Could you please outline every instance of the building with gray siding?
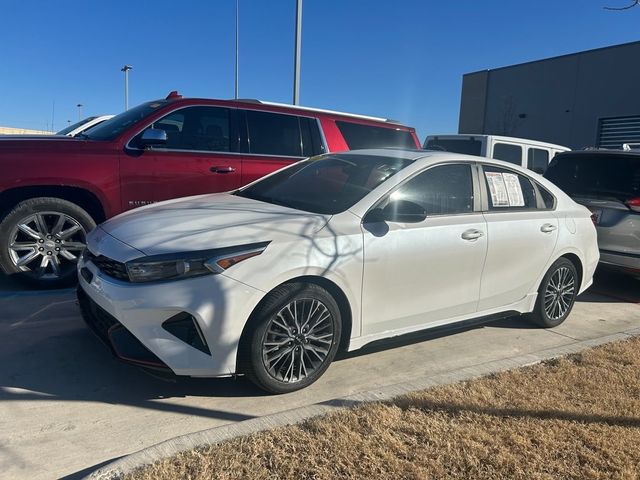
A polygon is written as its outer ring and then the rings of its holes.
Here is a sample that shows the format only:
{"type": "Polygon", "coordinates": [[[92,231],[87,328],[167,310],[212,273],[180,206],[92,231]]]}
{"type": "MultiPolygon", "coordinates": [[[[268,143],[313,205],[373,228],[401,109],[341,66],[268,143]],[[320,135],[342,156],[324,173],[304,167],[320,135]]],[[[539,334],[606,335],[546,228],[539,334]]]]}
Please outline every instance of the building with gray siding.
{"type": "Polygon", "coordinates": [[[620,148],[623,143],[640,143],[640,41],[494,69],[465,74],[463,80],[459,124],[459,133],[489,134],[521,137],[563,145],[573,148],[598,147],[620,148]]]}

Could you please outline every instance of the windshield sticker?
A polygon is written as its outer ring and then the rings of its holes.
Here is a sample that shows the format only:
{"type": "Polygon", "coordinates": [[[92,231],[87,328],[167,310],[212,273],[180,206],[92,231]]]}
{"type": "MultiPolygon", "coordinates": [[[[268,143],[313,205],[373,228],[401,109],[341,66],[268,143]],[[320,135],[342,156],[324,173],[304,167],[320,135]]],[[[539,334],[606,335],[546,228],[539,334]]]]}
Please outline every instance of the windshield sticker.
{"type": "Polygon", "coordinates": [[[509,205],[512,207],[522,207],[525,205],[524,198],[520,182],[517,175],[512,173],[503,173],[502,175],[505,183],[509,200],[509,205]]]}
{"type": "Polygon", "coordinates": [[[485,172],[485,174],[490,191],[492,203],[493,207],[509,207],[509,198],[504,179],[501,173],[495,172],[485,172]]]}

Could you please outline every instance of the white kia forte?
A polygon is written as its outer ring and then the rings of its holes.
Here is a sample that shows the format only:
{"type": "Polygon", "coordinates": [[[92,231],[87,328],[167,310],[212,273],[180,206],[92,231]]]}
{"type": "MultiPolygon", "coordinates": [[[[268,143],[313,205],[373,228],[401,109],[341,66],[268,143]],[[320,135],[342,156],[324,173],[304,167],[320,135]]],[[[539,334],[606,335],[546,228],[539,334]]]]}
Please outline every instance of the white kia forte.
{"type": "Polygon", "coordinates": [[[79,263],[79,299],[85,321],[119,358],[138,365],[196,377],[213,377],[244,374],[268,392],[288,392],[310,385],[324,373],[339,349],[354,350],[376,340],[472,319],[525,314],[542,327],[556,327],[568,317],[577,295],[589,287],[599,258],[595,228],[588,212],[551,183],[531,171],[507,163],[452,153],[382,149],[322,155],[301,161],[234,192],[177,199],[130,211],[102,224],[88,236],[88,248],[79,263]]]}

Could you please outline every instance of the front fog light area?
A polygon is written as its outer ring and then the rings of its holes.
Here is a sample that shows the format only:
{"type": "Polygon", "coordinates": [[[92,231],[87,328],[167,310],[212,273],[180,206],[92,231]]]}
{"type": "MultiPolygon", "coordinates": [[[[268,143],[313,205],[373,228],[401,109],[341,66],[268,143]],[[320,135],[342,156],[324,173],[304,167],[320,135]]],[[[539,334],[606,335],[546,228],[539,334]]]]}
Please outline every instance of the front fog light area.
{"type": "Polygon", "coordinates": [[[184,342],[208,355],[211,355],[211,353],[198,324],[193,316],[185,312],[181,312],[162,323],[162,328],[184,342]]]}

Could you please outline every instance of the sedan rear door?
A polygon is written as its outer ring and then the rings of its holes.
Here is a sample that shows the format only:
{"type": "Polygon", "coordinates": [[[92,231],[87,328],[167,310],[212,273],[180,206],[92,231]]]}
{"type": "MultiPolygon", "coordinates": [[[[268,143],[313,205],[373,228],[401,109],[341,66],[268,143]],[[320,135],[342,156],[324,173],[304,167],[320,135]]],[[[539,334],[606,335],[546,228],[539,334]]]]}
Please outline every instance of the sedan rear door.
{"type": "Polygon", "coordinates": [[[484,165],[480,167],[484,201],[484,216],[487,222],[488,250],[483,275],[478,309],[480,312],[503,308],[518,302],[537,289],[537,282],[553,253],[557,242],[559,223],[554,210],[554,200],[552,195],[528,177],[514,170],[490,165],[484,165]]]}

